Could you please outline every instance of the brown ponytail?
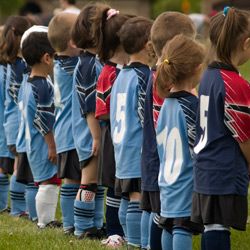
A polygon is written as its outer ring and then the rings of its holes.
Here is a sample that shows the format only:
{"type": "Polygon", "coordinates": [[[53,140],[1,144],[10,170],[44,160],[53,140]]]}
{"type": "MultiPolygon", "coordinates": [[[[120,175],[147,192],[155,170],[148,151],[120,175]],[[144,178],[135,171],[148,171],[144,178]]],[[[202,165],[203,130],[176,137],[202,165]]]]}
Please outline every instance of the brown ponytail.
{"type": "Polygon", "coordinates": [[[205,51],[202,45],[192,39],[181,34],[176,36],[170,41],[165,45],[162,51],[162,56],[160,60],[161,62],[157,69],[156,79],[156,83],[158,94],[162,97],[168,97],[170,89],[172,84],[175,85],[181,85],[183,81],[193,76],[195,70],[199,65],[203,63],[205,55],[205,51]]]}
{"type": "Polygon", "coordinates": [[[4,27],[0,44],[0,62],[3,63],[13,63],[15,60],[18,54],[20,47],[20,41],[21,37],[23,34],[31,25],[30,21],[25,17],[17,16],[12,16],[7,19],[7,20],[4,27]]]}
{"type": "Polygon", "coordinates": [[[237,9],[233,8],[229,8],[227,12],[224,13],[222,12],[219,13],[211,19],[210,30],[210,39],[212,44],[215,48],[218,59],[223,62],[231,65],[232,63],[231,59],[232,53],[238,49],[243,39],[249,35],[249,12],[247,11],[237,9]]]}

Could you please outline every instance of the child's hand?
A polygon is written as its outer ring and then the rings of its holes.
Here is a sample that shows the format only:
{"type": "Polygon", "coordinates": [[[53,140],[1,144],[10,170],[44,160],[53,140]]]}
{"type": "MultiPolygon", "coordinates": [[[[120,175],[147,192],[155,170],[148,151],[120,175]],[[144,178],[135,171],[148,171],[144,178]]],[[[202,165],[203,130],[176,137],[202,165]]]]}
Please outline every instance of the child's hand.
{"type": "Polygon", "coordinates": [[[57,164],[57,159],[56,148],[54,147],[49,147],[48,150],[48,156],[49,162],[50,160],[53,164],[57,164]]]}
{"type": "Polygon", "coordinates": [[[100,140],[98,139],[93,139],[92,148],[92,155],[94,156],[98,156],[99,151],[100,147],[100,140]]]}

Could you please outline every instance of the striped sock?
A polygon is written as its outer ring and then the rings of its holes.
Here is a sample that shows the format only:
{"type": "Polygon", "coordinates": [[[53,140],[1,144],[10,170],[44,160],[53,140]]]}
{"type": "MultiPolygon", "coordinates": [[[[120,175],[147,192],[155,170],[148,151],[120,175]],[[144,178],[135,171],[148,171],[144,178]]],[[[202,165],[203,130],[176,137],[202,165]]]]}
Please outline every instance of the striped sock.
{"type": "Polygon", "coordinates": [[[60,198],[60,202],[62,213],[63,223],[63,227],[65,232],[70,229],[74,228],[74,202],[79,188],[79,184],[63,184],[61,187],[60,198]]]}
{"type": "Polygon", "coordinates": [[[130,201],[128,206],[126,220],[127,232],[127,236],[128,244],[133,246],[140,247],[141,241],[141,219],[142,211],[140,208],[140,202],[138,201],[130,201]]]}
{"type": "Polygon", "coordinates": [[[10,179],[10,189],[11,207],[11,215],[16,216],[23,214],[25,212],[26,212],[25,192],[26,185],[22,184],[23,183],[16,182],[16,176],[13,174],[10,179]]]}
{"type": "Polygon", "coordinates": [[[0,173],[0,211],[1,211],[7,208],[8,206],[8,199],[9,183],[8,176],[4,174],[0,173]]]}
{"type": "Polygon", "coordinates": [[[102,228],[103,226],[104,208],[104,196],[105,188],[103,186],[99,186],[98,185],[97,190],[95,197],[95,204],[94,221],[94,226],[98,229],[102,228]]]}
{"type": "Polygon", "coordinates": [[[121,198],[114,195],[114,189],[110,188],[109,187],[107,191],[106,204],[106,223],[107,235],[109,236],[114,235],[118,235],[123,236],[123,230],[120,224],[118,215],[119,207],[121,202],[121,198]]]}
{"type": "Polygon", "coordinates": [[[33,221],[37,220],[36,203],[35,198],[37,194],[38,190],[38,186],[36,186],[35,187],[34,182],[30,183],[28,183],[26,187],[25,194],[26,203],[28,214],[29,212],[29,218],[33,221]]]}

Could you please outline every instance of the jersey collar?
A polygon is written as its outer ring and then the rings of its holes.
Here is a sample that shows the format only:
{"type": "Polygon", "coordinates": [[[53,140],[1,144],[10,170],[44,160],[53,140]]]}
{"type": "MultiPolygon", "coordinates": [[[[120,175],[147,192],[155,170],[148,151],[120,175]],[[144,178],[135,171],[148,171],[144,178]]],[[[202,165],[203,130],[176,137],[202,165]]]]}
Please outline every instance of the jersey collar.
{"type": "Polygon", "coordinates": [[[170,92],[169,96],[166,98],[177,98],[191,96],[195,96],[191,93],[183,90],[182,91],[174,92],[170,92]]]}
{"type": "Polygon", "coordinates": [[[239,73],[237,69],[232,65],[217,61],[214,61],[207,67],[211,68],[222,69],[230,71],[235,71],[233,72],[239,73]]]}

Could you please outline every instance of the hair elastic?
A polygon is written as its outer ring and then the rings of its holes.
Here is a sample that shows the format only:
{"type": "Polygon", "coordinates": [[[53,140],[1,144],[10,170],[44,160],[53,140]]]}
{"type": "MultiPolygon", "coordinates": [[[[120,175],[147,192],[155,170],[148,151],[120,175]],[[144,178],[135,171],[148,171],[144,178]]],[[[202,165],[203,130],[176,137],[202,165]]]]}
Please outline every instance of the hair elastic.
{"type": "Polygon", "coordinates": [[[163,63],[164,63],[169,65],[170,63],[168,59],[164,59],[163,63]]]}
{"type": "Polygon", "coordinates": [[[223,12],[223,16],[225,16],[226,17],[230,8],[231,7],[228,6],[224,7],[223,12]]]}
{"type": "Polygon", "coordinates": [[[107,12],[107,16],[106,20],[108,20],[114,16],[119,14],[121,12],[119,10],[113,9],[109,9],[107,12]]]}

